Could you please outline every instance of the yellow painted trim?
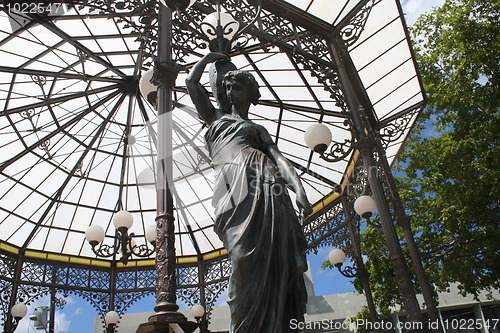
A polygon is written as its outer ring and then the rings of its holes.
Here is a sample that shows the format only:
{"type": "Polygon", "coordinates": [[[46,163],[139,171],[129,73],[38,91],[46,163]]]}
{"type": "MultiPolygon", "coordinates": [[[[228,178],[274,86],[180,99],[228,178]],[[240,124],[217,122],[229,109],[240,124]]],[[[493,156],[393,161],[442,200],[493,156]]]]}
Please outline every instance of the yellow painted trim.
{"type": "Polygon", "coordinates": [[[154,266],[156,264],[156,260],[154,259],[150,259],[148,260],[143,260],[137,261],[137,266],[139,267],[154,266]]]}
{"type": "Polygon", "coordinates": [[[360,154],[359,150],[355,150],[353,154],[353,157],[347,169],[345,174],[341,185],[343,190],[344,189],[347,185],[351,176],[360,154]]]}
{"type": "Polygon", "coordinates": [[[217,250],[203,255],[203,260],[208,260],[213,259],[218,257],[223,256],[228,254],[227,250],[225,248],[223,249],[217,250]]]}
{"type": "Polygon", "coordinates": [[[14,246],[10,245],[6,243],[0,242],[0,249],[14,254],[19,254],[19,249],[14,246]]]}
{"type": "Polygon", "coordinates": [[[183,257],[176,257],[176,263],[180,264],[189,263],[193,263],[198,261],[196,256],[187,256],[183,257]]]}
{"type": "Polygon", "coordinates": [[[29,250],[25,252],[25,256],[27,257],[41,259],[47,259],[47,255],[46,253],[35,251],[31,251],[29,250]]]}
{"type": "Polygon", "coordinates": [[[51,254],[47,254],[47,259],[50,260],[64,262],[70,262],[70,258],[72,257],[65,255],[51,254]]]}
{"type": "Polygon", "coordinates": [[[91,261],[90,259],[74,257],[70,257],[69,260],[69,262],[78,264],[87,265],[91,265],[91,261]]]}
{"type": "Polygon", "coordinates": [[[111,262],[107,262],[102,260],[90,260],[90,266],[105,267],[111,267],[111,262]]]}
{"type": "Polygon", "coordinates": [[[313,206],[313,210],[310,216],[311,216],[317,213],[322,209],[330,204],[340,196],[339,193],[335,192],[318,202],[313,206]]]}

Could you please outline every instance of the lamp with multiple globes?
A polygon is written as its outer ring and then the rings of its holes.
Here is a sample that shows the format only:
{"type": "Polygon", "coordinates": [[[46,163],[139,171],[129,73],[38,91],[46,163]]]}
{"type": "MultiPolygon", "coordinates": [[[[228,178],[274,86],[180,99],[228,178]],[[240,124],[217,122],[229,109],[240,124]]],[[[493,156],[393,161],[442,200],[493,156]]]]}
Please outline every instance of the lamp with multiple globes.
{"type": "Polygon", "coordinates": [[[227,54],[231,48],[231,44],[239,29],[239,24],[230,14],[222,12],[218,9],[218,10],[206,16],[200,25],[202,31],[209,38],[209,49],[213,52],[219,52],[227,54]]]}
{"type": "Polygon", "coordinates": [[[153,224],[146,228],[145,236],[146,240],[153,246],[149,248],[147,244],[135,245],[134,233],[128,233],[128,230],[133,226],[133,218],[132,214],[126,211],[118,211],[113,218],[113,222],[118,234],[113,245],[103,244],[105,233],[104,229],[98,225],[92,225],[86,230],[85,237],[92,247],[92,251],[99,257],[110,257],[116,255],[117,253],[121,253],[120,261],[126,265],[129,259],[133,255],[140,257],[148,257],[155,251],[156,235],[156,228],[153,224]]]}

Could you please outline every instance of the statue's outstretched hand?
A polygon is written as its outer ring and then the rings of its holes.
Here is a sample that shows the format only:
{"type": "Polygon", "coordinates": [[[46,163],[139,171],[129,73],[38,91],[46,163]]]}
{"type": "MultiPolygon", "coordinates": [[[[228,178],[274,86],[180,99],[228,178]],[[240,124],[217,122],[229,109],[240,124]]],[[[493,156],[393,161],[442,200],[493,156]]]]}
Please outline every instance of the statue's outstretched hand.
{"type": "Polygon", "coordinates": [[[299,217],[301,221],[305,221],[305,217],[306,219],[312,212],[312,208],[307,197],[304,190],[297,192],[296,202],[298,207],[300,211],[300,215],[299,217]]]}

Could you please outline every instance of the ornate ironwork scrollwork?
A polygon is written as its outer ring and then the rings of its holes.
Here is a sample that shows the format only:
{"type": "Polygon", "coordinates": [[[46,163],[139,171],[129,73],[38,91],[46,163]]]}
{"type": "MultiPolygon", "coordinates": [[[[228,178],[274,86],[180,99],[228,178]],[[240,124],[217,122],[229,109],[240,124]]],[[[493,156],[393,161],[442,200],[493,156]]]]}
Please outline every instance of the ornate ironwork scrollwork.
{"type": "Polygon", "coordinates": [[[347,266],[340,264],[336,265],[337,268],[340,273],[344,276],[350,278],[357,276],[358,272],[358,270],[355,263],[353,263],[352,266],[347,266]]]}
{"type": "Polygon", "coordinates": [[[336,101],[336,106],[340,108],[342,111],[347,113],[347,105],[343,94],[340,88],[340,79],[337,73],[333,68],[313,61],[307,58],[301,53],[293,52],[291,55],[295,62],[302,65],[304,69],[309,71],[313,77],[315,77],[319,83],[323,85],[324,89],[330,93],[330,97],[336,101]]]}
{"type": "Polygon", "coordinates": [[[340,35],[346,46],[350,46],[356,42],[364,29],[366,22],[373,7],[376,0],[371,0],[353,17],[349,23],[340,30],[340,35]]]}
{"type": "Polygon", "coordinates": [[[20,303],[24,303],[27,305],[34,301],[35,300],[49,293],[50,292],[50,288],[46,286],[39,286],[33,285],[21,284],[19,287],[17,294],[17,302],[20,303]]]}
{"type": "Polygon", "coordinates": [[[4,280],[0,280],[0,301],[2,312],[2,322],[4,322],[5,323],[7,319],[7,315],[10,310],[9,308],[11,295],[12,293],[12,283],[9,281],[4,280]]]}
{"type": "Polygon", "coordinates": [[[390,144],[400,139],[405,133],[408,129],[411,123],[415,116],[419,112],[418,108],[397,118],[395,120],[380,128],[379,129],[379,137],[383,147],[385,151],[390,144]]]}
{"type": "Polygon", "coordinates": [[[31,75],[31,78],[34,83],[41,87],[43,87],[46,83],[46,77],[41,75],[31,75]]]}
{"type": "Polygon", "coordinates": [[[208,47],[208,38],[203,34],[199,24],[203,19],[205,15],[201,12],[190,8],[186,11],[176,11],[173,16],[172,21],[172,45],[174,56],[174,58],[177,62],[184,63],[184,57],[192,53],[198,53],[201,51],[205,52],[208,47]]]}
{"type": "Polygon", "coordinates": [[[129,258],[133,255],[140,257],[148,257],[152,255],[155,250],[154,247],[150,247],[145,244],[137,245],[133,243],[134,233],[128,234],[127,228],[118,228],[118,235],[114,240],[114,244],[110,245],[102,243],[98,243],[97,241],[90,241],[91,246],[93,251],[96,255],[104,258],[111,257],[121,252],[120,260],[123,264],[127,265],[129,258]]]}
{"type": "Polygon", "coordinates": [[[339,235],[340,230],[344,229],[344,213],[342,207],[338,202],[334,202],[332,206],[315,218],[309,221],[304,227],[304,233],[309,247],[307,251],[308,253],[312,252],[317,253],[319,248],[323,246],[331,245],[339,235]]]}
{"type": "Polygon", "coordinates": [[[16,262],[17,261],[12,258],[2,254],[0,254],[0,277],[5,278],[13,278],[13,273],[15,268],[16,262]]]}
{"type": "Polygon", "coordinates": [[[35,110],[31,109],[27,109],[29,110],[24,110],[19,113],[20,114],[22,118],[27,119],[30,123],[32,127],[32,132],[38,132],[40,129],[40,127],[36,127],[35,123],[33,119],[37,114],[35,110]]]}
{"type": "Polygon", "coordinates": [[[51,155],[49,150],[50,146],[50,141],[49,139],[44,141],[39,145],[39,149],[43,150],[47,154],[47,158],[50,159],[52,159],[52,155],[51,155]]]}
{"type": "Polygon", "coordinates": [[[121,314],[123,313],[131,306],[137,301],[147,296],[153,296],[155,292],[151,291],[128,291],[130,292],[116,293],[115,295],[114,306],[113,310],[121,314]]]}
{"type": "Polygon", "coordinates": [[[201,304],[200,289],[199,287],[187,287],[185,288],[179,288],[177,291],[177,296],[186,304],[190,307],[194,306],[196,304],[201,304]]]}
{"type": "Polygon", "coordinates": [[[351,123],[347,118],[344,122],[344,126],[348,126],[347,130],[350,135],[350,139],[344,139],[344,142],[334,142],[331,144],[328,152],[324,151],[318,151],[320,154],[320,158],[331,163],[343,160],[350,155],[352,151],[356,148],[357,144],[355,140],[354,130],[352,128],[351,123]]]}

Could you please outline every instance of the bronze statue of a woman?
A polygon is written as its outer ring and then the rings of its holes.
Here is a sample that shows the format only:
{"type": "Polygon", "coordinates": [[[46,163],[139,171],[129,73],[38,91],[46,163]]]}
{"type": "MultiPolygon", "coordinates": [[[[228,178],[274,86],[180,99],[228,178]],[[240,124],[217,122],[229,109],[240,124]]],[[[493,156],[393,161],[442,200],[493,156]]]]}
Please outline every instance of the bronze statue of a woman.
{"type": "Polygon", "coordinates": [[[310,214],[311,208],[300,179],[292,165],[281,153],[266,129],[248,119],[249,105],[257,103],[260,96],[257,80],[248,72],[223,70],[233,66],[226,55],[210,52],[194,66],[186,81],[188,91],[200,117],[208,127],[205,138],[215,173],[215,183],[213,203],[216,217],[214,228],[228,252],[232,263],[232,274],[229,282],[228,299],[231,315],[231,333],[277,333],[294,332],[290,328],[290,320],[303,321],[307,298],[303,274],[308,269],[305,256],[306,240],[286,188],[290,187],[296,193],[296,203],[303,214],[310,214]],[[215,92],[219,108],[213,106],[205,89],[199,82],[206,65],[217,62],[221,70],[210,76],[212,82],[224,74],[222,85],[212,84],[213,89],[224,90],[215,92]],[[223,99],[230,101],[227,108],[223,99]]]}

